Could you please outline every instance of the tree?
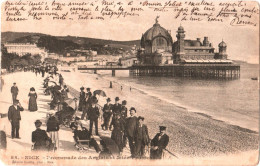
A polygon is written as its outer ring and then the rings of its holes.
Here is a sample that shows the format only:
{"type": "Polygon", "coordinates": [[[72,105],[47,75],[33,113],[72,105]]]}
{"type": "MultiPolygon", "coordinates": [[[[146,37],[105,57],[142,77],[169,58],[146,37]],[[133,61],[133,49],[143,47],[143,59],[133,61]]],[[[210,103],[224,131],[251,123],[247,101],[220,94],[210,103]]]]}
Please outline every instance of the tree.
{"type": "Polygon", "coordinates": [[[33,65],[35,65],[41,63],[41,57],[38,53],[37,55],[33,56],[32,60],[33,58],[33,65]]]}
{"type": "Polygon", "coordinates": [[[1,50],[2,54],[1,61],[1,67],[4,69],[10,70],[11,62],[11,61],[15,59],[19,59],[19,56],[18,55],[13,53],[9,53],[8,54],[7,49],[2,43],[1,47],[2,45],[1,50]]]}

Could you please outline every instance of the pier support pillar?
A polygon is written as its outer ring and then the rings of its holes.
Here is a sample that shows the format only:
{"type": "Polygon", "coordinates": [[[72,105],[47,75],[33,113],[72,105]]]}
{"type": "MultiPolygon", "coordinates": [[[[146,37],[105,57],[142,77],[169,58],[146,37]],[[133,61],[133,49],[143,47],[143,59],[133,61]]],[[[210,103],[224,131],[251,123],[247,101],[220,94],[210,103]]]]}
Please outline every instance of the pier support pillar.
{"type": "Polygon", "coordinates": [[[115,70],[112,70],[112,75],[114,78],[115,74],[115,70]]]}
{"type": "Polygon", "coordinates": [[[94,70],[94,74],[97,74],[97,70],[94,70]]]}

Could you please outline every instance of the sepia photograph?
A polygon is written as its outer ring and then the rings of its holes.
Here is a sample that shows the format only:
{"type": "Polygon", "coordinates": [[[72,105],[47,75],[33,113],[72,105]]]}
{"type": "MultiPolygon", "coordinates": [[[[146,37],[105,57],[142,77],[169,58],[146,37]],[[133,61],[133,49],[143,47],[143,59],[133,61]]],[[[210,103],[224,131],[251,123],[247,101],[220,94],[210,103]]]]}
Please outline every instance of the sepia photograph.
{"type": "Polygon", "coordinates": [[[1,0],[1,37],[0,132],[0,165],[102,165],[148,165],[258,165],[259,161],[259,1],[234,0],[95,0],[1,0]]]}

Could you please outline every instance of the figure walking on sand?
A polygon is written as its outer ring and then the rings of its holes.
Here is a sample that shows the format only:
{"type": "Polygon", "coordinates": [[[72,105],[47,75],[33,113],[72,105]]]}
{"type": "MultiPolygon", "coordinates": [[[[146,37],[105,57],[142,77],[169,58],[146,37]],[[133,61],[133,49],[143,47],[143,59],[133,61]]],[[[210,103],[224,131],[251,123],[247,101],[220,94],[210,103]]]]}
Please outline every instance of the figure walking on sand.
{"type": "Polygon", "coordinates": [[[136,109],[133,107],[131,107],[130,110],[130,117],[127,118],[126,123],[126,132],[128,139],[130,149],[131,153],[131,157],[134,158],[135,156],[135,144],[134,140],[137,128],[138,123],[138,119],[135,115],[136,113],[136,109]]]}
{"type": "Polygon", "coordinates": [[[83,107],[85,104],[86,95],[84,91],[84,87],[82,87],[80,88],[81,92],[80,90],[79,103],[78,110],[81,111],[83,111],[83,107]]]}
{"type": "Polygon", "coordinates": [[[112,110],[111,112],[112,107],[111,109],[112,105],[110,103],[111,99],[109,98],[107,98],[107,103],[104,105],[103,110],[103,115],[104,123],[101,125],[103,130],[108,130],[109,125],[109,121],[112,115],[112,110]]]}
{"type": "Polygon", "coordinates": [[[39,110],[38,109],[37,104],[37,93],[35,92],[35,88],[33,87],[29,89],[31,90],[30,91],[28,95],[30,97],[29,100],[29,105],[28,110],[32,112],[35,111],[39,110]]]}
{"type": "Polygon", "coordinates": [[[165,149],[168,144],[169,140],[169,136],[166,133],[166,127],[164,126],[159,126],[160,132],[156,134],[154,138],[151,141],[150,160],[151,159],[162,159],[163,150],[165,149]]]}
{"type": "MultiPolygon", "coordinates": [[[[127,102],[128,101],[124,100],[122,101],[121,112],[121,118],[125,126],[126,123],[127,113],[128,110],[126,106],[127,102]]],[[[124,147],[126,147],[127,137],[125,132],[124,131],[123,138],[124,147]]]]}
{"type": "Polygon", "coordinates": [[[14,82],[12,87],[11,88],[12,97],[13,103],[16,99],[17,101],[17,96],[19,91],[18,87],[17,87],[15,82],[14,82]]]}
{"type": "Polygon", "coordinates": [[[93,122],[95,125],[95,131],[96,135],[99,135],[98,130],[98,119],[100,114],[99,111],[98,107],[95,105],[99,102],[98,101],[95,96],[94,98],[93,96],[92,100],[92,104],[89,109],[89,115],[90,123],[90,127],[89,131],[91,135],[92,134],[93,122]]]}
{"type": "Polygon", "coordinates": [[[119,100],[119,97],[116,97],[115,99],[115,103],[112,108],[112,112],[114,117],[116,113],[117,114],[121,114],[121,111],[122,107],[121,109],[122,106],[119,102],[120,98],[119,100]]]}
{"type": "Polygon", "coordinates": [[[87,118],[86,119],[90,118],[89,117],[88,113],[89,111],[89,107],[91,107],[91,102],[93,101],[91,101],[93,96],[92,95],[91,90],[90,92],[90,88],[87,88],[87,91],[84,103],[84,106],[83,106],[81,119],[83,120],[86,116],[87,114],[87,118]]]}
{"type": "Polygon", "coordinates": [[[111,135],[111,139],[113,139],[117,145],[119,149],[120,153],[120,155],[123,151],[124,144],[123,139],[124,129],[125,131],[124,123],[121,118],[120,114],[117,114],[115,118],[112,120],[111,125],[112,127],[113,125],[113,129],[111,135]]]}
{"type": "Polygon", "coordinates": [[[146,125],[144,123],[144,117],[139,116],[138,119],[138,123],[139,121],[137,128],[135,136],[135,157],[140,158],[146,157],[145,156],[145,146],[148,146],[149,145],[150,137],[149,139],[148,129],[146,125]]]}

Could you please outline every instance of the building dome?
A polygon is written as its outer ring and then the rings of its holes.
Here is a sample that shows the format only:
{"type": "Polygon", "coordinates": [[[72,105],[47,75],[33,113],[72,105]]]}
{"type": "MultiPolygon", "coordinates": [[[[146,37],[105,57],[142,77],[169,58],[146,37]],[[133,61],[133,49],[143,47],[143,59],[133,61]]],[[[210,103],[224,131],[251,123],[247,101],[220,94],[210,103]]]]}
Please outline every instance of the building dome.
{"type": "Polygon", "coordinates": [[[141,40],[142,40],[141,42],[151,41],[156,37],[162,36],[162,37],[166,38],[166,40],[171,42],[172,44],[172,38],[168,31],[164,28],[159,25],[161,24],[155,23],[153,26],[144,33],[141,40]]]}
{"type": "Polygon", "coordinates": [[[223,41],[221,43],[220,42],[218,46],[221,47],[227,47],[226,43],[223,41]]]}

